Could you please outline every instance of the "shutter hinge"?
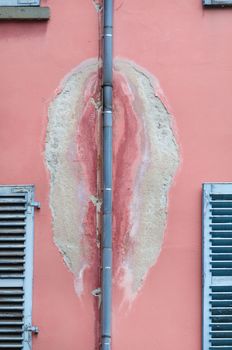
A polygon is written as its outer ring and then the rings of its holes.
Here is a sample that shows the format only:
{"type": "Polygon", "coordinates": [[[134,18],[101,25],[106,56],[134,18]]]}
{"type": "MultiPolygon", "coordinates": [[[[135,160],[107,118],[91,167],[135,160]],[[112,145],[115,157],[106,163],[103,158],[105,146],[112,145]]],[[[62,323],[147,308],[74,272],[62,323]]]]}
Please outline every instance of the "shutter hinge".
{"type": "Polygon", "coordinates": [[[27,326],[26,325],[25,330],[34,334],[38,334],[39,332],[39,328],[36,326],[27,326]]]}
{"type": "Polygon", "coordinates": [[[32,201],[28,203],[30,204],[29,205],[36,208],[36,209],[40,209],[41,207],[41,206],[40,202],[32,201]]]}
{"type": "Polygon", "coordinates": [[[29,214],[32,213],[32,208],[40,209],[41,205],[40,206],[40,202],[33,201],[29,201],[27,205],[27,211],[29,214]]]}

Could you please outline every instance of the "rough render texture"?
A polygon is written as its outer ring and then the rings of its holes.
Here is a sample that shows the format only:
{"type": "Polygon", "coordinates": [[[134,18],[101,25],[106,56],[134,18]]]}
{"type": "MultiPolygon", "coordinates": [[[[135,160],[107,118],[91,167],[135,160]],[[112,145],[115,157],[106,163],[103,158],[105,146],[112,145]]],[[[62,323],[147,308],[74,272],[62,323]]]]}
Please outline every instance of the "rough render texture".
{"type": "MultiPolygon", "coordinates": [[[[159,96],[160,90],[157,82],[139,66],[126,60],[116,60],[114,70],[113,139],[113,216],[114,270],[114,284],[123,289],[125,300],[132,300],[142,285],[147,273],[157,260],[162,244],[167,216],[167,208],[168,192],[179,163],[179,153],[173,130],[171,117],[159,96]]],[[[97,61],[87,61],[72,72],[62,83],[59,92],[50,104],[45,156],[51,179],[50,202],[53,218],[54,240],[62,254],[66,263],[75,276],[76,291],[80,294],[83,290],[83,276],[86,269],[92,271],[93,289],[98,284],[100,212],[101,208],[101,183],[100,179],[101,153],[101,131],[100,72],[97,61]]]]}

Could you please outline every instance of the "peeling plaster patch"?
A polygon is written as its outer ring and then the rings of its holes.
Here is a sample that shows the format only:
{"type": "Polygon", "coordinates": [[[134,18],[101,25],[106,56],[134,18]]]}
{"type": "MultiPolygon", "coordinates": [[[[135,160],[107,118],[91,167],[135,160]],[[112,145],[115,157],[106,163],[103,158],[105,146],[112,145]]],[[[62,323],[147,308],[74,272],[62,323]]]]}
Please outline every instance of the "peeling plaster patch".
{"type": "MultiPolygon", "coordinates": [[[[120,285],[124,292],[125,299],[132,301],[141,287],[149,270],[156,263],[162,245],[167,217],[167,207],[168,193],[179,162],[179,152],[172,126],[172,119],[160,97],[161,91],[157,81],[140,67],[133,63],[125,60],[116,60],[114,70],[113,134],[113,273],[115,286],[120,285]]],[[[100,214],[101,208],[101,175],[99,171],[101,164],[101,129],[100,118],[102,109],[100,96],[99,67],[97,61],[89,61],[69,74],[62,84],[57,95],[50,105],[46,143],[45,156],[51,179],[50,202],[53,220],[54,240],[62,254],[66,263],[75,276],[75,287],[78,294],[83,293],[83,278],[87,268],[91,272],[91,289],[98,288],[99,266],[99,250],[101,226],[100,214]]]]}
{"type": "MultiPolygon", "coordinates": [[[[45,153],[46,163],[50,173],[50,204],[53,220],[54,241],[62,254],[66,264],[75,276],[76,291],[80,294],[83,290],[83,275],[86,268],[90,267],[90,256],[95,258],[95,253],[92,253],[94,243],[91,239],[88,243],[85,238],[86,232],[95,230],[94,215],[92,220],[87,223],[85,222],[89,211],[91,211],[91,205],[90,196],[96,195],[96,183],[95,179],[96,175],[95,163],[93,159],[95,156],[95,128],[97,116],[95,112],[95,108],[91,101],[94,99],[98,100],[99,89],[97,76],[98,64],[94,59],[80,66],[69,75],[62,83],[59,92],[50,105],[48,113],[48,122],[45,153]],[[88,161],[93,168],[89,169],[85,166],[85,149],[87,145],[77,141],[82,138],[83,121],[87,113],[92,123],[92,127],[90,122],[87,132],[92,140],[88,145],[90,153],[88,161]],[[90,170],[90,174],[85,174],[90,170]]],[[[89,142],[88,136],[85,142],[89,142]]]]}
{"type": "Polygon", "coordinates": [[[99,213],[101,212],[102,200],[96,197],[91,195],[90,198],[90,199],[96,208],[97,212],[99,213]]]}
{"type": "Polygon", "coordinates": [[[96,0],[92,0],[94,6],[97,12],[100,12],[102,9],[102,5],[103,7],[102,2],[96,0]]]}
{"type": "Polygon", "coordinates": [[[118,90],[114,99],[115,113],[115,124],[120,122],[123,114],[124,125],[121,126],[121,137],[119,130],[116,138],[116,143],[121,144],[121,148],[115,143],[114,147],[115,159],[122,153],[120,164],[116,161],[116,169],[114,183],[115,194],[118,198],[114,205],[114,240],[118,241],[117,248],[117,268],[115,276],[115,281],[119,280],[125,291],[125,298],[132,301],[141,287],[150,267],[154,265],[159,255],[163,240],[167,217],[167,204],[168,192],[179,163],[179,152],[173,131],[171,117],[161,100],[157,95],[161,91],[157,82],[146,72],[142,68],[131,62],[118,60],[115,63],[115,90],[118,90]],[[122,147],[125,137],[127,141],[122,147]],[[129,207],[125,207],[125,203],[129,203],[129,207]],[[119,165],[122,170],[117,172],[119,165]],[[133,157],[133,163],[129,162],[133,157]],[[130,133],[126,132],[129,127],[130,133]],[[120,187],[123,188],[120,194],[120,187]]]}

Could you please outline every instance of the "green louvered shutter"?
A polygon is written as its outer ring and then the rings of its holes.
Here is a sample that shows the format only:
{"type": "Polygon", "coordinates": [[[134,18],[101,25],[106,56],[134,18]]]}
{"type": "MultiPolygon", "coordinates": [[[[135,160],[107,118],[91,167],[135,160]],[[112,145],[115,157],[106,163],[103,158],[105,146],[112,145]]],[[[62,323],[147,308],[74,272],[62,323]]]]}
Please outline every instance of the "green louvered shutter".
{"type": "Polygon", "coordinates": [[[33,262],[33,235],[34,207],[38,203],[34,203],[34,186],[0,186],[0,349],[12,350],[18,349],[27,350],[31,350],[31,334],[34,329],[31,324],[32,312],[32,284],[33,262]]]}
{"type": "Polygon", "coordinates": [[[203,350],[232,350],[232,183],[212,183],[203,185],[203,350]]]}

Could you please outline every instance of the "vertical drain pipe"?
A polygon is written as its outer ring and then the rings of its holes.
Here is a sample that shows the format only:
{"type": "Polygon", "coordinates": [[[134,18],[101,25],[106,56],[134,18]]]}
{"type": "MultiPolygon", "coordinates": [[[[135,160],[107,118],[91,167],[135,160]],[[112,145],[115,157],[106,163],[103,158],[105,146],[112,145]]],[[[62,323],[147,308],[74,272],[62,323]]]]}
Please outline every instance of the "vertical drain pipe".
{"type": "Polygon", "coordinates": [[[102,244],[102,259],[101,288],[102,293],[101,314],[101,350],[111,350],[111,329],[112,307],[112,74],[113,57],[112,48],[113,18],[113,0],[104,0],[104,5],[103,24],[104,30],[103,34],[104,38],[103,47],[103,221],[102,244]]]}

